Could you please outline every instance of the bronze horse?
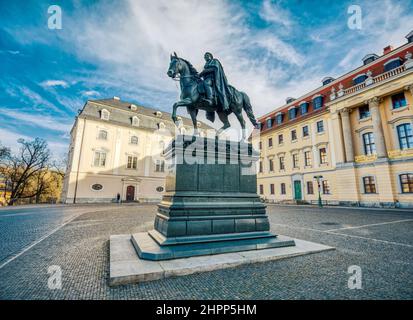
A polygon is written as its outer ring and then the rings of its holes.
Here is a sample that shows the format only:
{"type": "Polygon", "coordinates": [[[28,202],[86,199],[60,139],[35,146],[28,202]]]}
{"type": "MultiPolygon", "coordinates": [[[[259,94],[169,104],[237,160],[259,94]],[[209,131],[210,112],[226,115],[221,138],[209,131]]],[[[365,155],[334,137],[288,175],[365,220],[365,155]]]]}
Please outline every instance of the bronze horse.
{"type": "Polygon", "coordinates": [[[203,99],[203,85],[202,80],[197,71],[186,59],[179,58],[175,52],[170,58],[170,63],[167,75],[173,79],[179,77],[181,91],[180,100],[173,105],[172,120],[176,123],[177,120],[176,111],[178,107],[186,107],[189,114],[192,120],[194,128],[194,135],[198,134],[197,123],[196,118],[199,110],[205,110],[207,113],[207,119],[214,122],[215,118],[215,111],[218,115],[219,119],[223,122],[223,126],[217,131],[217,136],[230,126],[227,116],[233,112],[236,116],[241,125],[243,138],[246,139],[245,125],[245,121],[242,114],[243,109],[254,127],[259,127],[253,113],[249,98],[246,93],[239,91],[230,85],[229,87],[231,94],[231,101],[229,107],[229,111],[224,112],[220,105],[209,106],[203,99]]]}

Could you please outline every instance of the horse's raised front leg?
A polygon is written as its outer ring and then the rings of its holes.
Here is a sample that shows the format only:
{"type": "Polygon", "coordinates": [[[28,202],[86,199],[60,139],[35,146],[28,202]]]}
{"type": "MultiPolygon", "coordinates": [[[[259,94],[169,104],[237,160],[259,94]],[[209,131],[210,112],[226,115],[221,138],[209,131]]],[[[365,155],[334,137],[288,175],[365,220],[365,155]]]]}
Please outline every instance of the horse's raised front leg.
{"type": "Polygon", "coordinates": [[[175,124],[176,124],[177,120],[176,111],[178,107],[181,107],[186,106],[191,103],[191,101],[185,100],[181,100],[173,104],[172,116],[171,117],[175,124]]]}

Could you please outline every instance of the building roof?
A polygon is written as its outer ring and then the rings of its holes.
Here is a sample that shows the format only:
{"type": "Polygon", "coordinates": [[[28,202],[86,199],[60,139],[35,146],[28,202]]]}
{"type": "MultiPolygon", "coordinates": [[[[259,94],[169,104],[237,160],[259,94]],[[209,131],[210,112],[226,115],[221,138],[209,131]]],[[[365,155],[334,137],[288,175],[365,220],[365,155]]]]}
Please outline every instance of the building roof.
{"type": "Polygon", "coordinates": [[[291,123],[302,120],[305,117],[321,112],[326,109],[326,103],[330,103],[330,96],[333,86],[334,90],[338,91],[340,87],[346,89],[354,86],[353,79],[359,75],[371,71],[373,77],[385,72],[384,69],[384,64],[391,60],[399,58],[403,61],[405,60],[405,56],[408,51],[412,51],[413,43],[407,43],[379,57],[375,60],[367,65],[363,65],[337,78],[333,81],[310,92],[303,95],[295,100],[280,107],[260,117],[257,121],[261,122],[261,127],[263,131],[279,127],[280,125],[267,128],[266,119],[273,119],[277,113],[287,113],[289,108],[293,106],[297,106],[303,101],[311,102],[307,113],[302,116],[298,116],[297,118],[287,122],[288,123],[283,122],[282,125],[291,123]],[[324,100],[321,109],[313,110],[312,98],[319,95],[323,96],[324,100]]]}
{"type": "MultiPolygon", "coordinates": [[[[96,100],[88,100],[81,111],[78,117],[87,119],[100,120],[101,116],[101,111],[105,109],[110,112],[109,122],[118,124],[120,125],[132,127],[132,123],[131,120],[133,116],[137,116],[139,120],[139,128],[153,129],[156,130],[161,122],[164,124],[166,129],[174,129],[175,125],[171,118],[171,113],[166,112],[138,105],[131,102],[123,101],[116,97],[113,98],[96,100]]],[[[192,127],[192,120],[186,117],[179,116],[182,120],[182,124],[186,127],[192,127]]],[[[208,125],[200,121],[200,129],[213,129],[208,125]]]]}

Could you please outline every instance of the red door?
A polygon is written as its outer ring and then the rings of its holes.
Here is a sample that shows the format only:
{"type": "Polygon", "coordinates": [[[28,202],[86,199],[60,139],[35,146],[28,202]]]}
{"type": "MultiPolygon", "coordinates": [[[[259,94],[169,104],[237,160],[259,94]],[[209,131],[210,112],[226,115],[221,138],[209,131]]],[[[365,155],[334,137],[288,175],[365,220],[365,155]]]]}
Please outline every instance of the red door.
{"type": "Polygon", "coordinates": [[[126,192],[126,201],[134,201],[135,195],[135,187],[133,186],[128,186],[126,192]]]}

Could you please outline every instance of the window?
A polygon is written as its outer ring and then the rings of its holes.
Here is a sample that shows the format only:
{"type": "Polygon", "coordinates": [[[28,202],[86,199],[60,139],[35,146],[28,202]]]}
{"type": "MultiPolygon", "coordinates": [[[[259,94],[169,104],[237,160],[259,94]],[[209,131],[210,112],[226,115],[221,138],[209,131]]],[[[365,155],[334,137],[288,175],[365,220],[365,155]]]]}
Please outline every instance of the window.
{"type": "Polygon", "coordinates": [[[269,159],[269,171],[272,172],[274,171],[273,159],[269,159]]]}
{"type": "Polygon", "coordinates": [[[266,124],[267,122],[267,128],[271,128],[273,123],[272,124],[272,119],[267,119],[266,124]]]}
{"type": "Polygon", "coordinates": [[[277,125],[278,125],[282,124],[283,120],[283,115],[284,114],[280,113],[276,115],[276,121],[277,125]]]}
{"type": "Polygon", "coordinates": [[[300,104],[300,108],[301,112],[302,115],[306,114],[308,112],[308,108],[309,104],[308,102],[304,102],[300,104]]]}
{"type": "Polygon", "coordinates": [[[373,176],[366,176],[368,177],[363,177],[364,192],[367,193],[376,193],[376,189],[375,180],[373,176]]]}
{"type": "Polygon", "coordinates": [[[132,119],[132,126],[139,126],[139,118],[137,116],[133,116],[132,119]]]}
{"type": "Polygon", "coordinates": [[[101,112],[101,119],[104,120],[109,120],[110,114],[108,110],[104,109],[102,109],[101,112]]]}
{"type": "Polygon", "coordinates": [[[285,167],[284,156],[280,156],[279,159],[279,164],[280,170],[285,170],[285,167]]]}
{"type": "Polygon", "coordinates": [[[165,163],[164,160],[156,160],[156,164],[155,169],[156,172],[164,172],[165,167],[165,163]]]}
{"type": "Polygon", "coordinates": [[[322,182],[322,186],[323,194],[330,194],[330,188],[329,184],[327,180],[323,180],[322,182]]]}
{"type": "Polygon", "coordinates": [[[293,168],[298,168],[298,163],[299,159],[298,158],[298,154],[293,154],[292,156],[293,164],[293,168]]]}
{"type": "Polygon", "coordinates": [[[323,104],[323,96],[319,95],[312,98],[314,99],[312,101],[313,105],[313,109],[316,110],[321,108],[323,104]]]}
{"type": "Polygon", "coordinates": [[[307,194],[314,194],[313,182],[311,181],[307,181],[307,194]]]}
{"type": "Polygon", "coordinates": [[[292,141],[297,140],[297,135],[296,130],[292,130],[291,133],[291,139],[292,141]]]}
{"type": "Polygon", "coordinates": [[[268,147],[272,147],[273,143],[273,142],[272,138],[269,138],[268,141],[268,147]]]}
{"type": "Polygon", "coordinates": [[[259,150],[262,150],[262,142],[260,140],[259,145],[259,150]]]}
{"type": "Polygon", "coordinates": [[[359,117],[360,119],[364,119],[370,117],[370,114],[369,107],[370,106],[367,105],[359,107],[359,117]]]}
{"type": "Polygon", "coordinates": [[[95,151],[94,158],[94,166],[99,167],[104,167],[106,162],[106,152],[100,151],[95,151]]]}
{"type": "Polygon", "coordinates": [[[137,164],[138,158],[135,156],[128,156],[127,168],[130,169],[137,169],[137,164]]]}
{"type": "Polygon", "coordinates": [[[326,164],[327,162],[327,155],[326,148],[324,147],[322,148],[320,148],[319,151],[320,160],[320,164],[326,164]]]}
{"type": "Polygon", "coordinates": [[[259,161],[259,173],[262,173],[263,171],[263,165],[262,161],[259,161]]]}
{"type": "Polygon", "coordinates": [[[291,120],[296,118],[297,116],[297,108],[295,107],[292,108],[288,110],[289,119],[291,120]]]}
{"type": "Polygon", "coordinates": [[[304,151],[305,161],[305,166],[307,167],[312,165],[311,157],[311,153],[310,151],[306,151],[305,153],[304,151]]]}
{"type": "Polygon", "coordinates": [[[393,109],[397,109],[403,107],[407,105],[406,99],[404,93],[402,92],[403,93],[396,94],[391,97],[392,101],[392,105],[393,109]]]}
{"type": "Polygon", "coordinates": [[[413,134],[412,127],[410,123],[405,123],[407,124],[402,124],[398,126],[397,127],[397,131],[400,149],[404,149],[413,148],[413,134]]]}
{"type": "Polygon", "coordinates": [[[401,174],[400,176],[399,174],[401,188],[401,192],[404,193],[413,193],[413,174],[401,174]]]}
{"type": "Polygon", "coordinates": [[[137,145],[139,141],[138,137],[136,136],[131,136],[130,141],[131,144],[137,145]]]}
{"type": "Polygon", "coordinates": [[[270,192],[272,196],[273,194],[274,196],[275,192],[274,184],[270,184],[270,192]]]}
{"type": "Polygon", "coordinates": [[[402,62],[400,58],[395,58],[390,60],[385,63],[384,64],[384,71],[386,72],[396,68],[402,65],[402,62]]]}
{"type": "Polygon", "coordinates": [[[98,135],[98,139],[101,140],[107,140],[107,138],[108,134],[106,130],[99,130],[98,135]]]}
{"type": "Polygon", "coordinates": [[[278,136],[278,143],[281,144],[283,143],[283,135],[281,134],[279,135],[278,136]]]}
{"type": "Polygon", "coordinates": [[[302,128],[303,133],[303,137],[305,137],[309,136],[309,129],[307,125],[302,128]]]}
{"type": "Polygon", "coordinates": [[[264,193],[264,188],[262,184],[260,185],[259,186],[260,191],[259,189],[259,191],[262,196],[264,193]]]}
{"type": "Polygon", "coordinates": [[[285,183],[281,183],[281,194],[284,195],[286,194],[286,187],[285,183]]]}
{"type": "Polygon", "coordinates": [[[362,83],[367,79],[367,75],[363,73],[364,74],[360,74],[353,78],[353,85],[361,84],[362,83]]]}
{"type": "Polygon", "coordinates": [[[316,123],[317,127],[317,132],[320,133],[324,132],[324,123],[322,119],[321,121],[319,121],[316,123]]]}
{"type": "Polygon", "coordinates": [[[372,132],[362,134],[364,146],[364,150],[366,155],[371,155],[376,153],[375,143],[374,141],[374,137],[372,132]]]}

